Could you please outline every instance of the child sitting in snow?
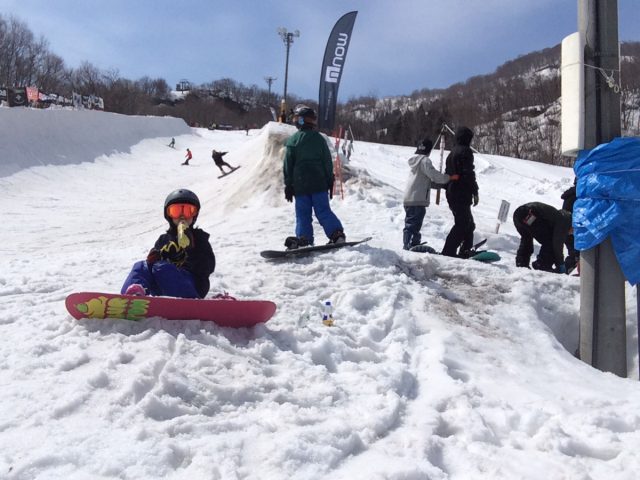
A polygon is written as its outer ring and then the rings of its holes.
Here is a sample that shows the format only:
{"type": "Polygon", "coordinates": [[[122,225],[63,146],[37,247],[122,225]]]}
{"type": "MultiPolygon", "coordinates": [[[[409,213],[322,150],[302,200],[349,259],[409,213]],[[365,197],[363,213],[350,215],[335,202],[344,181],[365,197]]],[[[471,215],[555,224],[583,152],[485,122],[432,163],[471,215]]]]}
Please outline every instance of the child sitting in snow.
{"type": "Polygon", "coordinates": [[[201,229],[192,227],[198,216],[200,205],[199,199],[191,190],[179,189],[169,194],[164,203],[164,215],[169,224],[169,229],[159,237],[146,259],[135,263],[121,289],[121,293],[131,295],[168,296],[186,298],[204,298],[210,289],[209,276],[215,271],[215,256],[209,241],[209,234],[201,229]]]}

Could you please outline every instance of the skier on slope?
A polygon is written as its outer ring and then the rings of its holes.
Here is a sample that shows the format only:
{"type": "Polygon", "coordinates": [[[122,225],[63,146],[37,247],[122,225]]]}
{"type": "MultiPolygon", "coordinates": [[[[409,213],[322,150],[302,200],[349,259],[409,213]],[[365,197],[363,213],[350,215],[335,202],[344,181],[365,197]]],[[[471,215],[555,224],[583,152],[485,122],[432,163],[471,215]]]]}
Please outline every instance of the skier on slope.
{"type": "Polygon", "coordinates": [[[295,201],[296,222],[295,237],[288,237],[284,244],[289,250],[314,244],[314,235],[312,223],[312,210],[321,225],[330,243],[343,243],[346,239],[341,222],[331,209],[329,199],[333,197],[334,174],[331,155],[325,139],[315,128],[317,116],[314,110],[304,105],[297,105],[294,111],[293,120],[299,131],[290,137],[285,143],[286,149],[283,166],[285,189],[285,198],[289,203],[295,201]]]}
{"type": "Polygon", "coordinates": [[[417,147],[415,154],[408,161],[410,172],[404,194],[405,225],[403,231],[403,249],[407,250],[420,251],[421,236],[420,232],[426,212],[426,208],[430,202],[430,191],[432,182],[440,184],[447,184],[450,180],[455,181],[459,179],[459,174],[450,175],[439,172],[433,165],[429,157],[433,144],[430,139],[424,139],[417,147]]]}
{"type": "Polygon", "coordinates": [[[185,162],[184,162],[180,165],[189,165],[189,162],[192,158],[192,154],[189,148],[187,148],[186,151],[187,152],[185,155],[185,162]]]}
{"type": "Polygon", "coordinates": [[[225,161],[224,162],[223,156],[229,152],[219,152],[214,149],[212,151],[212,158],[217,167],[218,167],[224,176],[225,172],[222,167],[226,166],[230,169],[227,173],[231,173],[236,168],[233,167],[225,161]]]}
{"type": "Polygon", "coordinates": [[[537,240],[541,245],[537,258],[531,265],[533,269],[559,273],[567,273],[567,270],[563,253],[563,245],[569,241],[568,237],[572,232],[572,216],[570,212],[539,202],[532,202],[520,206],[514,211],[513,222],[521,238],[516,257],[516,266],[520,267],[529,268],[529,262],[534,250],[533,239],[537,240]],[[555,263],[556,269],[552,268],[555,263]]]}
{"type": "Polygon", "coordinates": [[[215,256],[209,241],[209,234],[200,228],[194,228],[200,209],[200,202],[195,193],[186,189],[178,189],[169,194],[164,203],[164,216],[169,224],[168,230],[159,237],[145,260],[136,262],[120,290],[122,294],[137,295],[168,296],[186,298],[204,298],[210,289],[209,277],[215,270],[215,256]]]}
{"type": "Polygon", "coordinates": [[[472,253],[475,225],[470,205],[477,206],[479,202],[478,186],[476,179],[473,154],[470,145],[474,133],[467,127],[459,127],[455,133],[455,144],[446,159],[446,167],[445,172],[450,175],[458,174],[460,180],[447,184],[446,196],[449,207],[454,217],[454,224],[446,239],[442,254],[453,257],[468,258],[472,253]]]}

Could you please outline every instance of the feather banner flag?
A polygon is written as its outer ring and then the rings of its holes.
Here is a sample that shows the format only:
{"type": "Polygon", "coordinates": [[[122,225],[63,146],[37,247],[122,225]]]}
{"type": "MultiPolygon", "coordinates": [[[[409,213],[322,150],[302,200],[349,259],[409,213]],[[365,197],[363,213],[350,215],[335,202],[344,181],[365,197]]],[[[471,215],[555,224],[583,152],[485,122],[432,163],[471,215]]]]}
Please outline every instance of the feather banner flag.
{"type": "Polygon", "coordinates": [[[338,90],[343,71],[357,11],[353,11],[344,15],[338,20],[330,34],[325,51],[321,72],[319,95],[319,104],[318,127],[325,130],[331,130],[334,126],[338,90]]]}

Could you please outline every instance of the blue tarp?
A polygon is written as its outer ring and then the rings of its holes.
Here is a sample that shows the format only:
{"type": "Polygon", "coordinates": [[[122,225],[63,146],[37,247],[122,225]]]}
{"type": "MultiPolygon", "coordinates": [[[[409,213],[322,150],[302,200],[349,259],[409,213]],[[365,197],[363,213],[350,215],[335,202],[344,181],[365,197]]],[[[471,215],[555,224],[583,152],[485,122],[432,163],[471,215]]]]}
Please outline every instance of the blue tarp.
{"type": "Polygon", "coordinates": [[[610,236],[617,259],[627,280],[633,285],[640,283],[640,137],[619,138],[590,150],[580,152],[574,166],[577,179],[577,197],[573,211],[573,220],[575,247],[579,250],[585,250],[595,247],[610,236]]]}

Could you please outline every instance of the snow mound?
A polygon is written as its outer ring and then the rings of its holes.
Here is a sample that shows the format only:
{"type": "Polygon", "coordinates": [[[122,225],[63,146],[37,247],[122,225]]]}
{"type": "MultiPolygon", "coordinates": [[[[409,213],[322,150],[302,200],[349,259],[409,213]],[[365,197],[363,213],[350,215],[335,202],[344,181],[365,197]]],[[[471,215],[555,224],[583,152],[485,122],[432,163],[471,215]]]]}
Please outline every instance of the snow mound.
{"type": "Polygon", "coordinates": [[[182,119],[167,117],[128,116],[111,113],[85,110],[39,110],[24,108],[0,108],[0,129],[3,133],[3,161],[0,165],[0,177],[5,177],[31,166],[77,164],[93,160],[104,155],[129,152],[131,147],[145,139],[161,137],[167,137],[167,145],[171,137],[191,133],[191,130],[182,119]]]}
{"type": "Polygon", "coordinates": [[[295,128],[287,125],[270,122],[256,136],[225,156],[225,160],[234,166],[243,165],[242,175],[233,175],[228,178],[229,184],[222,202],[225,207],[225,211],[231,211],[255,202],[270,206],[279,206],[284,202],[283,191],[282,166],[285,150],[285,140],[295,132],[295,128]]]}

